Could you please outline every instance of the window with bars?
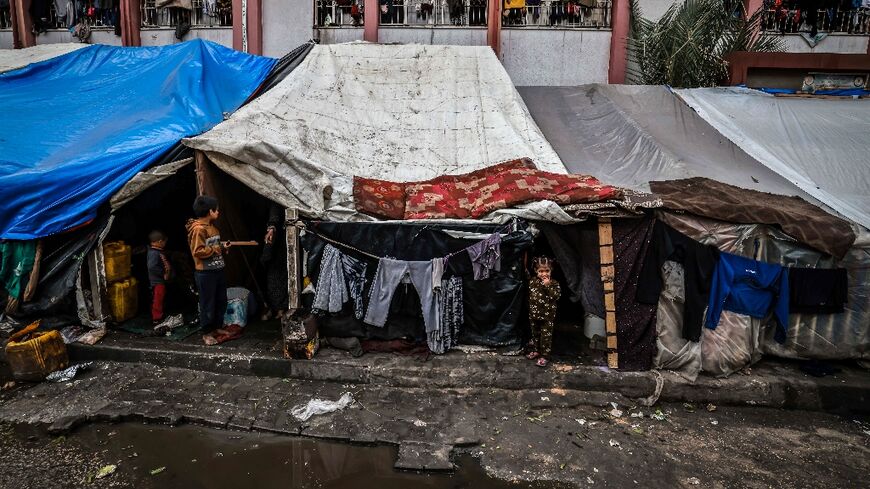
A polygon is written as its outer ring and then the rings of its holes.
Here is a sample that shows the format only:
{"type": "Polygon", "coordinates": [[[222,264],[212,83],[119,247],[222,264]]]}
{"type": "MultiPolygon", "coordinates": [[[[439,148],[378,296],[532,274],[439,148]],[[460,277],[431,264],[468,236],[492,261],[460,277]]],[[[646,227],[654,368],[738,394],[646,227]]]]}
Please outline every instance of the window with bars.
{"type": "Polygon", "coordinates": [[[142,28],[175,27],[182,23],[187,23],[192,26],[214,27],[221,26],[232,26],[232,5],[231,0],[141,0],[141,24],[142,28]]]}
{"type": "Polygon", "coordinates": [[[543,27],[566,28],[611,28],[611,0],[512,0],[505,2],[502,24],[505,27],[543,27]]]}

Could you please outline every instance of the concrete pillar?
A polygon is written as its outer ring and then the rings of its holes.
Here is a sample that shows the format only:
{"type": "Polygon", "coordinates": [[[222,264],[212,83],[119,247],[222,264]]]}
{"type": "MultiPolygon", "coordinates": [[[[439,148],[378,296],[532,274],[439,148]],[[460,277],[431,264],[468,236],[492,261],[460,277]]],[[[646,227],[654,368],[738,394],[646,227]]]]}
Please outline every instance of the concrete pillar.
{"type": "Polygon", "coordinates": [[[122,46],[141,46],[141,35],[140,31],[141,25],[141,19],[140,0],[120,0],[121,41],[122,46]]]}
{"type": "Polygon", "coordinates": [[[502,0],[489,0],[487,8],[487,43],[492,48],[498,58],[500,55],[500,39],[502,8],[502,0]]]}
{"type": "Polygon", "coordinates": [[[364,40],[368,42],[378,42],[378,35],[380,12],[379,0],[364,0],[364,40]]]}
{"type": "Polygon", "coordinates": [[[630,18],[629,0],[613,0],[611,16],[612,32],[610,52],[609,71],[608,79],[611,84],[621,84],[625,83],[625,79],[627,67],[627,39],[629,34],[630,18]]]}
{"type": "Polygon", "coordinates": [[[232,0],[232,7],[233,37],[233,48],[239,51],[243,51],[248,53],[261,55],[263,51],[262,18],[262,0],[236,0],[232,0]],[[244,5],[245,16],[243,19],[243,1],[244,5]]]}
{"type": "Polygon", "coordinates": [[[29,12],[30,4],[30,0],[10,0],[10,15],[12,24],[13,42],[13,48],[18,49],[36,46],[36,40],[32,30],[33,23],[29,12]]]}
{"type": "Polygon", "coordinates": [[[754,14],[758,10],[760,10],[763,6],[763,0],[744,0],[744,5],[746,10],[747,16],[754,14]]]}

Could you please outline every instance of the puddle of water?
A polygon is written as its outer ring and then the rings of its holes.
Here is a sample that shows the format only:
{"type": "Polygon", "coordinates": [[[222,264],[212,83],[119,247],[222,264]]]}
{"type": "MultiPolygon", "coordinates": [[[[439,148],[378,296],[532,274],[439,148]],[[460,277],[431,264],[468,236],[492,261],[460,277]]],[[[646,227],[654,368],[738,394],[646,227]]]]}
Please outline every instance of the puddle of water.
{"type": "Polygon", "coordinates": [[[90,425],[77,430],[69,437],[86,447],[105,452],[106,463],[117,463],[118,470],[134,480],[139,488],[184,489],[236,489],[242,487],[293,489],[337,489],[371,487],[382,489],[407,488],[456,489],[463,488],[486,489],[546,487],[540,484],[523,484],[489,478],[475,459],[469,456],[459,456],[455,473],[419,473],[393,470],[397,449],[389,446],[363,446],[261,433],[226,431],[194,426],[174,427],[126,423],[117,425],[90,425]],[[151,471],[160,467],[166,467],[160,474],[152,475],[151,471]]]}

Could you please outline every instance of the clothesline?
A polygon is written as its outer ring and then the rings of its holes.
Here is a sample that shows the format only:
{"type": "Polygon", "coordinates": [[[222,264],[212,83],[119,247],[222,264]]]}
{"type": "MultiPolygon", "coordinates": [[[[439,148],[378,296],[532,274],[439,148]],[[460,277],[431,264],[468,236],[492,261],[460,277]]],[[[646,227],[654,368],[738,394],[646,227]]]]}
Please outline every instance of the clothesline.
{"type": "MultiPolygon", "coordinates": [[[[380,260],[382,257],[366,252],[346,243],[341,242],[328,237],[308,227],[303,221],[297,220],[290,220],[288,224],[301,230],[309,232],[321,239],[333,245],[340,246],[353,251],[374,260],[380,260]]],[[[495,230],[492,234],[500,233],[504,230],[514,226],[516,223],[515,219],[510,222],[504,224],[495,230]]],[[[444,258],[449,258],[467,251],[478,243],[475,243],[463,249],[449,253],[444,258]]]]}

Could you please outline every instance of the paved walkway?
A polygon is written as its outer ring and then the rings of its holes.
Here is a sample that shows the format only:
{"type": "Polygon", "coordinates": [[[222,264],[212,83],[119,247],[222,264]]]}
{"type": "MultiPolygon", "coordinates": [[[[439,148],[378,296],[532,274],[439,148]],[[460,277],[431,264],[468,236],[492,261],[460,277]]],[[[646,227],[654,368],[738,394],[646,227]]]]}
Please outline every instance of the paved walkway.
{"type": "MultiPolygon", "coordinates": [[[[647,409],[618,393],[557,388],[437,387],[430,384],[449,370],[428,370],[439,367],[440,360],[425,367],[431,374],[414,386],[371,382],[357,383],[233,375],[134,363],[98,362],[71,382],[24,385],[0,394],[0,422],[43,424],[58,434],[83,423],[134,420],[173,424],[188,422],[235,430],[253,430],[366,443],[399,445],[398,468],[444,470],[452,468],[452,457],[463,450],[476,455],[490,474],[507,479],[568,481],[581,487],[824,487],[860,487],[870,472],[870,421],[866,418],[840,417],[828,414],[765,408],[694,404],[664,404],[647,409]],[[349,408],[300,422],[291,415],[289,410],[314,398],[336,400],[343,392],[351,392],[356,400],[349,408]]],[[[377,359],[391,365],[392,357],[377,359]]]]}

